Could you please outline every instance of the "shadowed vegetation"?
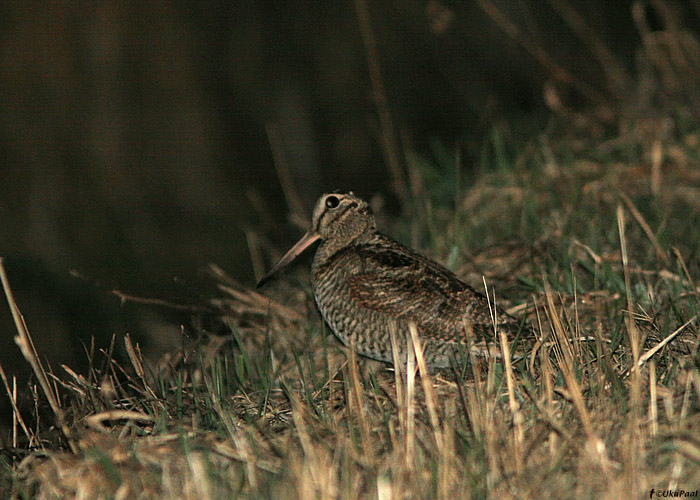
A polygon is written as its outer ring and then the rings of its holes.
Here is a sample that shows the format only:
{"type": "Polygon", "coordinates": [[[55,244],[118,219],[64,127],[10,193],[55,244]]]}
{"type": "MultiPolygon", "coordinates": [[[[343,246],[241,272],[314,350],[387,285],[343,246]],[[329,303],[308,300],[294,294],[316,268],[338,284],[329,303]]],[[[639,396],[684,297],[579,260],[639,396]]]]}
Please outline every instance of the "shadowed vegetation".
{"type": "MultiPolygon", "coordinates": [[[[422,498],[539,497],[544,491],[560,498],[644,496],[672,481],[689,490],[700,473],[700,372],[698,368],[698,239],[690,237],[698,226],[700,189],[689,165],[698,165],[697,150],[682,145],[699,139],[688,135],[672,147],[683,156],[663,158],[665,175],[653,194],[642,156],[635,162],[600,162],[591,157],[569,161],[566,153],[547,151],[548,161],[542,168],[500,169],[483,173],[453,191],[453,198],[436,197],[426,181],[416,199],[424,216],[396,222],[396,234],[414,235],[421,246],[478,286],[482,274],[498,302],[527,317],[544,338],[528,359],[514,364],[467,365],[435,373],[394,373],[389,367],[348,355],[324,327],[313,306],[305,266],[298,266],[299,280],[289,273],[264,297],[211,268],[222,295],[210,304],[224,315],[217,331],[191,327],[182,349],[155,365],[146,363],[127,337],[128,366],[117,363],[108,350],[89,349],[91,371],[78,375],[66,367],[46,379],[59,407],[33,424],[18,422],[15,467],[5,475],[6,491],[49,498],[83,495],[204,498],[228,496],[291,498],[422,498]],[[48,429],[51,421],[59,422],[62,433],[48,429]]],[[[543,150],[534,150],[532,163],[542,162],[543,150]]]]}
{"type": "MultiPolygon", "coordinates": [[[[207,299],[181,307],[193,311],[191,323],[182,327],[182,345],[156,361],[148,360],[129,336],[116,335],[108,346],[86,345],[87,370],[79,374],[68,366],[48,367],[34,347],[3,271],[3,283],[16,324],[19,344],[35,375],[29,387],[17,387],[12,376],[1,374],[14,408],[12,434],[3,455],[0,492],[10,498],[535,498],[648,498],[651,489],[696,490],[700,485],[700,286],[700,130],[698,124],[697,38],[672,26],[660,33],[649,28],[635,6],[642,43],[639,74],[631,75],[607,60],[608,87],[590,98],[587,113],[566,106],[564,72],[545,93],[553,112],[551,124],[521,145],[503,127],[494,127],[478,147],[453,149],[436,140],[423,154],[405,147],[392,176],[404,213],[390,219],[379,195],[372,200],[383,231],[442,262],[516,316],[525,316],[542,338],[526,359],[479,363],[465,358],[452,369],[426,372],[418,341],[404,371],[360,358],[342,347],[324,326],[313,304],[305,260],[275,281],[262,295],[212,264],[208,269],[212,284],[207,299]],[[635,92],[620,91],[620,81],[635,92]]],[[[256,230],[248,229],[252,267],[259,277],[265,264],[278,254],[256,230]]],[[[551,2],[604,60],[605,54],[562,2],[551,2]]],[[[486,0],[481,6],[506,29],[509,21],[486,0]]],[[[515,41],[534,51],[536,42],[511,31],[515,41]]],[[[289,200],[302,196],[286,183],[289,200]]],[[[504,353],[514,349],[501,338],[504,353]]],[[[587,93],[579,83],[569,90],[587,93]]]]}

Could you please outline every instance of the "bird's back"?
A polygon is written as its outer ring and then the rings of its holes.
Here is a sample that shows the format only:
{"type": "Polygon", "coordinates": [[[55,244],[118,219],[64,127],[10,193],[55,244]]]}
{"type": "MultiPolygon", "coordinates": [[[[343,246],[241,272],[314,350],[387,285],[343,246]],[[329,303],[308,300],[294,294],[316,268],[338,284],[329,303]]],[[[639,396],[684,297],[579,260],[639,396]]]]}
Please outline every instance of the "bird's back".
{"type": "Polygon", "coordinates": [[[479,355],[485,355],[487,351],[498,354],[499,341],[493,333],[503,330],[511,341],[521,329],[520,322],[501,310],[490,308],[487,298],[462,281],[448,269],[378,232],[331,253],[324,252],[323,243],[317,252],[312,269],[312,282],[315,299],[323,317],[340,340],[348,346],[354,345],[360,354],[387,362],[392,362],[391,330],[395,329],[399,343],[400,355],[405,355],[405,340],[409,323],[414,322],[422,342],[427,363],[434,367],[446,367],[469,346],[479,355]]]}

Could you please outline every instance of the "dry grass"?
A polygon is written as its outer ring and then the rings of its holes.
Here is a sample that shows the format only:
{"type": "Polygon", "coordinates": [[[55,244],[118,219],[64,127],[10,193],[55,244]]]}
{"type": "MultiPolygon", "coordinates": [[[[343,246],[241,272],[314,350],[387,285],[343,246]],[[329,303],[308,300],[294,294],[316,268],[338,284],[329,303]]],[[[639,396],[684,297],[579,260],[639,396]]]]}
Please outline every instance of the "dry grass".
{"type": "MultiPolygon", "coordinates": [[[[63,375],[45,374],[47,391],[54,395],[53,416],[37,426],[18,419],[16,447],[30,447],[5,476],[6,493],[15,498],[220,498],[229,496],[287,498],[540,498],[544,493],[559,498],[642,498],[652,489],[695,489],[700,475],[700,372],[698,368],[698,243],[679,239],[700,215],[676,195],[696,189],[694,179],[677,175],[675,183],[663,183],[655,203],[667,217],[663,231],[638,207],[643,177],[627,184],[623,199],[617,194],[624,164],[595,168],[588,162],[585,167],[525,173],[518,171],[483,175],[459,200],[488,225],[506,211],[521,212],[529,199],[538,199],[535,213],[550,212],[539,219],[540,237],[527,259],[509,257],[526,251],[483,251],[473,261],[490,270],[489,282],[507,291],[544,337],[527,360],[516,363],[465,364],[453,370],[427,374],[416,337],[406,374],[346,353],[323,328],[306,291],[269,290],[270,299],[236,283],[219,268],[211,268],[222,295],[213,302],[231,335],[217,336],[206,332],[161,363],[147,363],[127,336],[124,340],[129,362],[127,367],[113,359],[114,345],[93,355],[91,372],[81,375],[64,366],[63,375]],[[595,213],[597,233],[587,241],[581,233],[592,230],[570,222],[595,213]],[[570,206],[561,206],[563,183],[585,194],[570,206]],[[487,202],[485,185],[516,185],[518,190],[495,191],[487,202]],[[53,419],[60,433],[47,426],[53,419]]],[[[455,246],[484,228],[434,210],[431,225],[442,225],[455,246]]],[[[529,231],[527,216],[514,226],[529,231]]],[[[438,253],[450,247],[441,241],[435,247],[438,253]]],[[[36,396],[41,406],[46,394],[36,396]]]]}
{"type": "MultiPolygon", "coordinates": [[[[486,364],[466,361],[452,370],[427,373],[415,334],[405,372],[362,359],[344,349],[327,332],[313,306],[305,277],[292,287],[287,276],[261,295],[212,266],[219,294],[210,304],[220,322],[218,335],[197,326],[181,350],[156,363],[146,361],[128,336],[101,350],[90,347],[90,371],[81,375],[64,366],[58,374],[40,363],[4,275],[3,282],[24,351],[40,385],[29,392],[37,407],[33,416],[15,412],[15,428],[0,485],[4,497],[17,498],[403,498],[648,498],[651,490],[695,491],[700,485],[700,321],[700,236],[700,134],[672,110],[653,127],[647,119],[621,114],[619,135],[584,148],[578,137],[553,140],[546,134],[511,156],[496,137],[485,149],[485,169],[464,188],[459,181],[459,159],[451,165],[411,158],[408,178],[413,219],[396,223],[390,230],[454,268],[474,286],[486,278],[490,291],[516,314],[525,315],[543,337],[524,361],[486,364]],[[122,341],[128,354],[122,363],[113,354],[122,341]]],[[[687,91],[698,84],[697,73],[674,74],[695,63],[687,50],[696,40],[680,30],[675,40],[640,27],[653,74],[659,79],[671,79],[687,91]],[[661,49],[687,55],[664,60],[661,49]]],[[[561,2],[551,2],[582,37],[589,36],[581,20],[561,2]]],[[[22,391],[2,372],[6,389],[15,407],[22,391]]],[[[635,80],[612,63],[611,82],[635,80]]],[[[609,60],[609,52],[591,39],[597,57],[609,60]]],[[[251,249],[258,253],[261,239],[250,233],[251,249]]],[[[495,18],[500,15],[489,1],[482,2],[495,18]]],[[[255,266],[262,269],[263,255],[254,255],[255,266]]]]}

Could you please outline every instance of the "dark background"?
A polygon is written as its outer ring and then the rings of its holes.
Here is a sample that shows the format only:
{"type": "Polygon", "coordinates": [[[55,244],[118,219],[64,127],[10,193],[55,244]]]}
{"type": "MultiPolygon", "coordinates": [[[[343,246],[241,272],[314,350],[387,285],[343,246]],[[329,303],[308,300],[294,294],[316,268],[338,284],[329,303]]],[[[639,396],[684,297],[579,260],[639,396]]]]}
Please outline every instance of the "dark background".
{"type": "MultiPolygon", "coordinates": [[[[286,171],[306,211],[324,190],[352,189],[366,197],[382,193],[388,210],[400,210],[387,161],[356,1],[116,1],[2,2],[0,14],[0,246],[17,299],[41,356],[79,368],[86,359],[83,346],[93,336],[105,347],[111,334],[134,333],[153,354],[179,344],[179,318],[159,309],[121,303],[108,289],[177,301],[192,293],[202,267],[214,261],[243,283],[255,284],[248,245],[287,247],[302,231],[288,220],[288,205],[279,176],[286,171]]],[[[435,143],[461,149],[466,170],[495,128],[513,145],[567,119],[544,91],[553,87],[568,109],[603,117],[587,132],[594,139],[620,127],[615,108],[634,91],[644,30],[697,29],[699,2],[611,2],[606,0],[492,1],[462,2],[377,0],[368,3],[385,92],[404,169],[403,151],[412,150],[431,157],[435,143]],[[615,61],[604,64],[581,23],[609,50],[615,61]],[[643,14],[635,23],[634,6],[643,14]]],[[[0,361],[10,374],[25,369],[12,339],[15,332],[7,306],[0,307],[0,361]]]]}

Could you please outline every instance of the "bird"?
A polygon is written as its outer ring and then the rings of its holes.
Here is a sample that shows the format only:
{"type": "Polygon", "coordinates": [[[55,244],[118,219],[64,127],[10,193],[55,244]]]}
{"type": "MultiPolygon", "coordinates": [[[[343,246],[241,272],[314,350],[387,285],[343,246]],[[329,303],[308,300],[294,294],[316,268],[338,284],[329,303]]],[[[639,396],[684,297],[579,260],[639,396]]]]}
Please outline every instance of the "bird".
{"type": "Polygon", "coordinates": [[[449,368],[466,354],[483,360],[489,356],[501,357],[499,332],[504,332],[509,342],[534,334],[529,326],[492,304],[487,297],[461,280],[449,269],[379,231],[370,205],[351,191],[322,194],[315,205],[310,228],[258,283],[258,289],[316,242],[320,242],[313,259],[311,279],[313,296],[322,317],[339,340],[362,356],[393,364],[394,359],[406,360],[406,354],[411,352],[410,329],[413,324],[420,340],[425,363],[430,368],[449,368]]]}

